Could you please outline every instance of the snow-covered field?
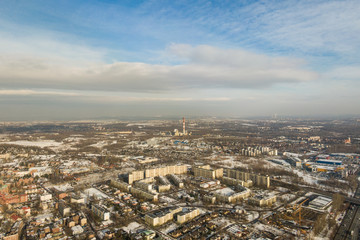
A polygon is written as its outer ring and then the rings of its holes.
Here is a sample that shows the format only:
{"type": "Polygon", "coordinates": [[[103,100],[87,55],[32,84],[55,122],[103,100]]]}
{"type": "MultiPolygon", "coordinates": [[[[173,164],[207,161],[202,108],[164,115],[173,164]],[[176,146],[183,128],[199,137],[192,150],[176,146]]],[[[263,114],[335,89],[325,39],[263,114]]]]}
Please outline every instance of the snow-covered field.
{"type": "Polygon", "coordinates": [[[128,226],[124,227],[121,228],[128,233],[131,231],[132,232],[136,232],[136,230],[141,228],[144,227],[140,224],[136,222],[131,222],[128,226]]]}
{"type": "Polygon", "coordinates": [[[54,141],[55,140],[49,140],[33,141],[19,140],[19,141],[1,142],[0,143],[1,144],[7,144],[23,146],[32,146],[44,148],[45,147],[57,147],[61,145],[62,143],[54,141]]]}
{"type": "Polygon", "coordinates": [[[228,219],[223,217],[218,217],[220,218],[217,218],[213,220],[209,221],[211,222],[218,226],[228,226],[234,223],[232,221],[228,219]]]}
{"type": "Polygon", "coordinates": [[[178,226],[177,224],[173,223],[171,223],[171,224],[167,226],[163,229],[161,229],[161,232],[165,233],[166,234],[167,234],[172,231],[176,229],[178,226]]]}
{"type": "Polygon", "coordinates": [[[172,198],[165,196],[160,196],[159,201],[161,202],[172,203],[176,202],[176,200],[172,198]]]}
{"type": "Polygon", "coordinates": [[[255,211],[251,211],[249,212],[248,213],[247,218],[248,222],[250,222],[258,218],[259,218],[259,213],[255,211]]]}

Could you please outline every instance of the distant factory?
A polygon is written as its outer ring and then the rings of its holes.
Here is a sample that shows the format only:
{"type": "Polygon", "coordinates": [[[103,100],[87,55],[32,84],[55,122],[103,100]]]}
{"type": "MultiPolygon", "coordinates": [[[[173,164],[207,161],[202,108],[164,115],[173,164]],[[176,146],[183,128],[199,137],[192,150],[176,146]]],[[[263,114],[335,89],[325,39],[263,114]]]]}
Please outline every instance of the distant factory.
{"type": "Polygon", "coordinates": [[[192,134],[192,133],[187,131],[186,128],[185,116],[184,118],[183,116],[182,123],[183,121],[182,127],[182,131],[177,130],[179,129],[174,129],[174,130],[172,133],[171,131],[167,132],[162,132],[161,135],[166,136],[188,136],[192,134]]]}

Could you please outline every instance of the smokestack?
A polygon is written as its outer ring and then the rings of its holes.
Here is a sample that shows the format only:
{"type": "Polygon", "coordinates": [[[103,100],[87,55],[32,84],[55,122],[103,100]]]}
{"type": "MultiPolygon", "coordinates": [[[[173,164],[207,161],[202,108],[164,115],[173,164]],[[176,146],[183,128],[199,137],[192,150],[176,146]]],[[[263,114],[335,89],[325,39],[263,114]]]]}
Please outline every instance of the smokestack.
{"type": "Polygon", "coordinates": [[[186,133],[185,124],[185,117],[183,117],[183,135],[187,134],[186,133]]]}

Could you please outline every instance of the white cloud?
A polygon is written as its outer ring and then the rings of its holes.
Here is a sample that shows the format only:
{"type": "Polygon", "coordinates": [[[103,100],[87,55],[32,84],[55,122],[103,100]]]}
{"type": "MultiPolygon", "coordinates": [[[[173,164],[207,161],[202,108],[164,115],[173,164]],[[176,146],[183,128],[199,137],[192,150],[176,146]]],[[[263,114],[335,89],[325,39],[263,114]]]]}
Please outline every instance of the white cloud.
{"type": "Polygon", "coordinates": [[[1,90],[0,88],[0,95],[9,96],[33,96],[37,95],[42,96],[40,95],[49,96],[81,96],[81,94],[72,92],[67,92],[61,91],[63,92],[49,91],[39,91],[26,89],[22,89],[18,90],[19,89],[13,90],[15,89],[1,90]]]}
{"type": "Polygon", "coordinates": [[[343,67],[338,67],[333,69],[325,74],[323,75],[327,78],[336,80],[355,81],[360,81],[360,66],[341,66],[343,67]]]}
{"type": "Polygon", "coordinates": [[[124,92],[143,92],[174,91],[182,89],[241,88],[266,88],[278,83],[289,83],[313,80],[317,78],[317,73],[304,69],[303,62],[298,59],[273,57],[237,49],[221,49],[205,45],[194,47],[187,45],[180,45],[174,44],[169,47],[169,52],[177,58],[183,58],[186,63],[174,65],[161,65],[136,62],[117,62],[110,64],[101,62],[101,54],[83,47],[79,49],[77,45],[62,44],[54,42],[44,49],[28,46],[30,50],[26,52],[26,46],[20,41],[13,41],[13,48],[20,44],[26,54],[12,54],[2,48],[3,53],[0,58],[0,81],[3,88],[13,89],[18,88],[61,89],[119,91],[124,92]],[[70,50],[63,54],[57,54],[58,48],[68,50],[73,49],[73,54],[70,50]],[[79,50],[81,58],[76,58],[79,50]]]}
{"type": "Polygon", "coordinates": [[[62,97],[69,97],[63,100],[69,101],[69,99],[77,101],[91,103],[91,102],[98,103],[109,103],[132,102],[195,102],[199,102],[203,101],[210,102],[220,102],[229,101],[232,99],[228,97],[214,97],[210,98],[194,97],[178,96],[180,97],[171,97],[167,96],[155,97],[150,95],[142,96],[145,94],[138,94],[126,95],[122,94],[120,95],[113,92],[112,93],[106,92],[89,91],[85,92],[81,91],[47,91],[41,90],[19,89],[0,90],[0,96],[22,96],[30,98],[28,99],[39,97],[52,98],[61,97],[58,100],[62,97]]]}

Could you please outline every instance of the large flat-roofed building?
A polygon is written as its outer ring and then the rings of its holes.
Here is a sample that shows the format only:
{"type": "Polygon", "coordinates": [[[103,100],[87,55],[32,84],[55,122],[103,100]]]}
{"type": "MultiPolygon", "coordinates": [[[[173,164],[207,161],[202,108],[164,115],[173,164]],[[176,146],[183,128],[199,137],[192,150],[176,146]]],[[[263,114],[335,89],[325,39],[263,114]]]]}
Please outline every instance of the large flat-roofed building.
{"type": "Polygon", "coordinates": [[[242,191],[240,192],[236,192],[230,188],[224,188],[213,191],[214,196],[216,197],[216,201],[220,202],[233,203],[234,203],[242,199],[249,197],[251,194],[251,190],[244,187],[241,187],[242,191]]]}
{"type": "Polygon", "coordinates": [[[91,209],[94,213],[96,215],[101,218],[101,219],[105,221],[110,219],[110,212],[103,206],[101,206],[97,204],[93,204],[91,207],[91,209]]]}
{"type": "Polygon", "coordinates": [[[212,179],[221,178],[223,177],[223,168],[213,169],[209,166],[211,165],[205,165],[203,166],[194,166],[193,168],[194,176],[197,177],[203,177],[212,179]]]}
{"type": "Polygon", "coordinates": [[[145,222],[150,225],[153,226],[159,226],[167,222],[172,220],[174,216],[174,214],[178,213],[182,211],[182,207],[171,207],[150,213],[149,213],[145,215],[145,222]]]}
{"type": "Polygon", "coordinates": [[[199,209],[195,208],[183,208],[182,211],[176,214],[176,221],[180,224],[184,223],[191,220],[192,219],[198,216],[200,213],[199,209]]]}
{"type": "Polygon", "coordinates": [[[254,174],[246,172],[242,172],[237,170],[231,169],[225,169],[226,176],[230,178],[238,179],[244,181],[246,181],[251,180],[255,186],[263,186],[269,188],[270,186],[270,177],[268,176],[264,176],[256,174],[254,174]]]}
{"type": "Polygon", "coordinates": [[[264,196],[258,195],[249,199],[249,204],[250,204],[262,207],[263,206],[270,206],[275,203],[277,199],[276,195],[268,195],[264,196]]]}
{"type": "Polygon", "coordinates": [[[328,197],[320,195],[311,201],[309,203],[308,207],[311,208],[318,210],[324,210],[331,205],[332,201],[332,199],[328,197]]]}

